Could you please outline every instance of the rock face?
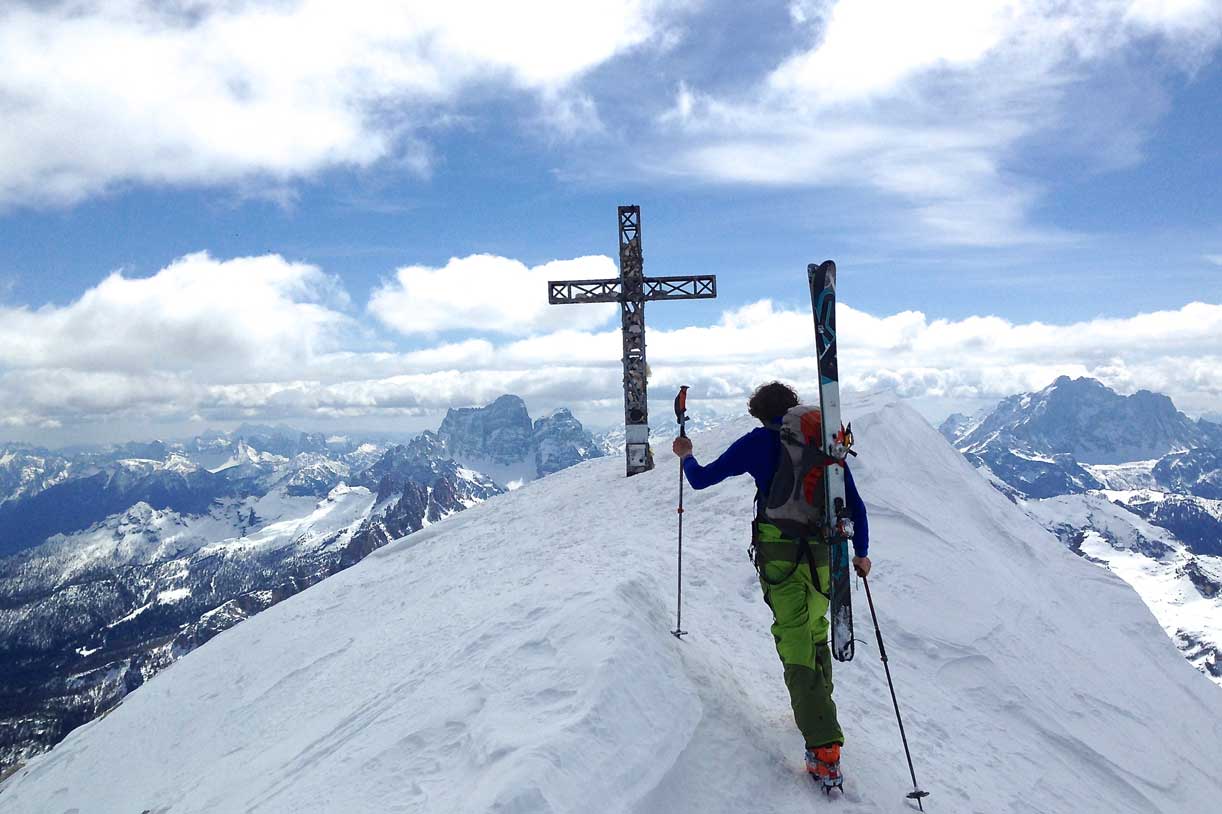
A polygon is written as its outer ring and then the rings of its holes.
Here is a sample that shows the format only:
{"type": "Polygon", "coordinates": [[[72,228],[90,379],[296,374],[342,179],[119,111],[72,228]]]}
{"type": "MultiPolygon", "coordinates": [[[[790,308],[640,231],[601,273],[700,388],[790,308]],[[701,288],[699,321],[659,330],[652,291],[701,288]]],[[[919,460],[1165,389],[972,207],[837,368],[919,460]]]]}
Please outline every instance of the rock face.
{"type": "Polygon", "coordinates": [[[592,436],[572,414],[568,409],[560,408],[550,415],[536,420],[533,427],[533,438],[536,468],[539,478],[592,458],[602,457],[603,452],[592,436]]]}
{"type": "Polygon", "coordinates": [[[587,459],[601,457],[604,453],[569,410],[562,408],[532,423],[525,404],[518,396],[505,395],[485,407],[452,409],[447,412],[437,435],[450,455],[472,468],[480,470],[505,485],[539,478],[587,459]]]}
{"type": "Polygon", "coordinates": [[[404,488],[414,483],[430,496],[427,509],[422,506],[410,531],[414,531],[449,514],[478,503],[504,491],[486,476],[463,467],[447,456],[447,451],[437,434],[425,432],[406,445],[396,445],[387,450],[381,459],[357,476],[355,482],[374,491],[379,504],[397,495],[404,496],[404,488]]]}
{"type": "Polygon", "coordinates": [[[1218,444],[1212,448],[1202,448],[1167,455],[1154,466],[1152,473],[1157,483],[1171,491],[1191,494],[1199,497],[1216,500],[1222,500],[1222,444],[1218,444]]]}
{"type": "Polygon", "coordinates": [[[1155,525],[1166,529],[1188,545],[1197,554],[1222,557],[1222,501],[1215,501],[1184,495],[1167,494],[1151,495],[1145,499],[1139,494],[1127,497],[1123,505],[1155,525]]]}
{"type": "Polygon", "coordinates": [[[949,440],[954,444],[968,429],[972,423],[972,418],[962,413],[951,413],[938,428],[939,433],[949,440]]]}
{"type": "Polygon", "coordinates": [[[449,409],[437,434],[450,453],[458,457],[487,460],[502,465],[512,465],[532,457],[533,428],[525,403],[518,396],[504,395],[485,407],[449,409]]]}

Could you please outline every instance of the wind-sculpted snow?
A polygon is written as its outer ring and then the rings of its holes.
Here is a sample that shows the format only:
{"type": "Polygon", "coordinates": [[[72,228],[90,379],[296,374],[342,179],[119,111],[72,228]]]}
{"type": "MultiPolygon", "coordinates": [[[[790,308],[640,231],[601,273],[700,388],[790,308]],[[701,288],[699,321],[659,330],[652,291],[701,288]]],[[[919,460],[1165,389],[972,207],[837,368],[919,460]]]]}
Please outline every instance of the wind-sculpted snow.
{"type": "MultiPolygon", "coordinates": [[[[1022,503],[1024,509],[1052,530],[1075,552],[1108,568],[1134,587],[1167,633],[1193,665],[1222,685],[1222,558],[1192,553],[1171,531],[1151,524],[1125,507],[1124,501],[1146,493],[1112,493],[1068,495],[1022,503]]],[[[1160,495],[1154,505],[1176,500],[1174,496],[1160,495]]]]}
{"type": "MultiPolygon", "coordinates": [[[[836,666],[836,694],[845,731],[846,800],[822,802],[801,768],[801,742],[791,716],[755,574],[745,555],[752,488],[746,477],[686,497],[684,626],[691,633],[681,643],[668,633],[674,623],[675,464],[672,457],[652,472],[625,480],[620,459],[589,461],[430,526],[213,639],[132,694],[113,713],[78,730],[0,787],[4,813],[373,812],[741,812],[790,814],[830,805],[843,812],[907,812],[910,784],[862,593],[857,593],[860,644],[855,662],[836,666]]],[[[1134,592],[1114,575],[1075,556],[988,484],[913,411],[880,399],[846,407],[859,439],[855,475],[871,512],[874,592],[920,781],[932,794],[927,811],[1063,814],[1179,814],[1213,811],[1222,792],[1215,759],[1222,751],[1222,694],[1179,656],[1134,592]]],[[[701,454],[717,453],[748,423],[694,437],[701,454]]]]}
{"type": "Polygon", "coordinates": [[[1190,661],[1222,684],[1222,626],[1222,600],[1211,588],[1210,569],[1200,562],[1222,556],[1222,479],[1222,427],[1205,420],[1194,421],[1178,411],[1167,397],[1143,391],[1126,398],[1094,380],[1062,377],[1042,391],[1008,397],[992,411],[972,419],[952,415],[940,429],[997,489],[1026,508],[1074,551],[1123,575],[1146,601],[1190,661]],[[1138,459],[1148,453],[1160,457],[1138,459]]]}

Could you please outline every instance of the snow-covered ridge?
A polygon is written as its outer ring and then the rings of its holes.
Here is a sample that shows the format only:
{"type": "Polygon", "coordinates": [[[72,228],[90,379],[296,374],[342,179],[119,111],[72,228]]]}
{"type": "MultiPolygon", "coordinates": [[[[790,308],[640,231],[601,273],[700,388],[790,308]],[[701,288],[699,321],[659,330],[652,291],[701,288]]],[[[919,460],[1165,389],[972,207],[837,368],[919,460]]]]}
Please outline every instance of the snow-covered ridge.
{"type": "MultiPolygon", "coordinates": [[[[794,812],[823,806],[801,771],[801,740],[793,726],[755,574],[744,556],[752,487],[746,478],[686,496],[684,642],[674,640],[674,470],[669,465],[627,480],[616,458],[582,464],[434,524],[211,640],[0,786],[0,807],[8,814],[51,811],[266,812],[794,812]]],[[[1211,756],[1222,753],[1222,694],[1180,657],[1132,590],[1112,574],[1076,557],[986,482],[914,412],[899,404],[878,400],[845,406],[859,441],[854,473],[871,512],[874,591],[921,784],[933,793],[926,810],[953,812],[1035,811],[1044,814],[1180,814],[1213,810],[1222,790],[1211,756]]],[[[857,593],[860,647],[855,662],[836,666],[837,699],[846,734],[847,798],[833,804],[845,812],[903,812],[910,785],[861,593],[857,593]]],[[[694,437],[698,450],[719,451],[749,423],[694,437]]]]}
{"type": "Polygon", "coordinates": [[[1123,575],[1146,601],[1190,660],[1222,685],[1222,627],[1214,623],[1222,612],[1222,584],[1213,576],[1207,558],[1222,557],[1222,425],[1188,419],[1164,396],[1142,391],[1126,398],[1093,380],[1060,378],[1039,392],[1013,396],[973,419],[952,415],[940,429],[998,490],[1022,504],[1077,552],[1123,575]],[[1150,534],[1150,523],[1160,530],[1150,534]]]}
{"type": "MultiPolygon", "coordinates": [[[[1102,564],[1133,586],[1167,633],[1193,665],[1222,685],[1222,672],[1217,661],[1222,630],[1222,557],[1194,555],[1170,531],[1151,524],[1124,507],[1122,502],[1096,494],[1079,494],[1022,502],[1023,509],[1059,534],[1063,542],[1086,558],[1102,564]]],[[[1120,497],[1152,493],[1110,493],[1120,497]]]]}

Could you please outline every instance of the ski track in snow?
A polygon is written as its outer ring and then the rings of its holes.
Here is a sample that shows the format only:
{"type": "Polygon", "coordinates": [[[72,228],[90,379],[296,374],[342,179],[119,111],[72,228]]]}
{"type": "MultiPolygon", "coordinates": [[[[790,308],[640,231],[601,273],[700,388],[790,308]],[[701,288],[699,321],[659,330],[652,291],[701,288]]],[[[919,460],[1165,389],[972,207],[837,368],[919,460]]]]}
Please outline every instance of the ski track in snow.
{"type": "MultiPolygon", "coordinates": [[[[130,694],[115,712],[82,727],[0,787],[0,809],[7,814],[250,812],[496,812],[503,814],[598,812],[908,812],[910,783],[863,590],[855,590],[857,658],[833,669],[845,744],[846,795],[827,802],[804,774],[802,752],[768,626],[772,621],[746,553],[753,486],[746,477],[685,496],[683,642],[668,634],[675,622],[676,462],[660,455],[657,471],[624,480],[620,458],[592,460],[500,496],[381,549],[361,562],[222,634],[130,694]]],[[[846,406],[860,444],[853,471],[871,512],[874,593],[917,773],[931,813],[1195,814],[1214,810],[1222,791],[1215,769],[1222,750],[1222,693],[1181,658],[1136,594],[1115,576],[1075,556],[990,486],[916,412],[882,397],[846,406]]],[[[750,424],[740,422],[694,437],[703,455],[716,454],[750,424]]]]}

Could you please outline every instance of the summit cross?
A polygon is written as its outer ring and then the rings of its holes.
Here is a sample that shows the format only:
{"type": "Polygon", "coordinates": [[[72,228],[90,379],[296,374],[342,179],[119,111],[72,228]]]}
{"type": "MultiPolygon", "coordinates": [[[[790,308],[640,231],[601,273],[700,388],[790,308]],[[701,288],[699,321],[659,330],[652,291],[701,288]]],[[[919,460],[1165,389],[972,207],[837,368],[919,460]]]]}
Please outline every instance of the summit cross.
{"type": "Polygon", "coordinates": [[[627,475],[631,476],[654,468],[649,443],[644,305],[648,300],[712,299],[716,297],[716,277],[712,275],[661,277],[644,277],[643,272],[640,206],[618,206],[620,273],[619,279],[557,281],[548,283],[550,304],[572,304],[616,302],[620,304],[623,342],[623,373],[627,475]]]}

